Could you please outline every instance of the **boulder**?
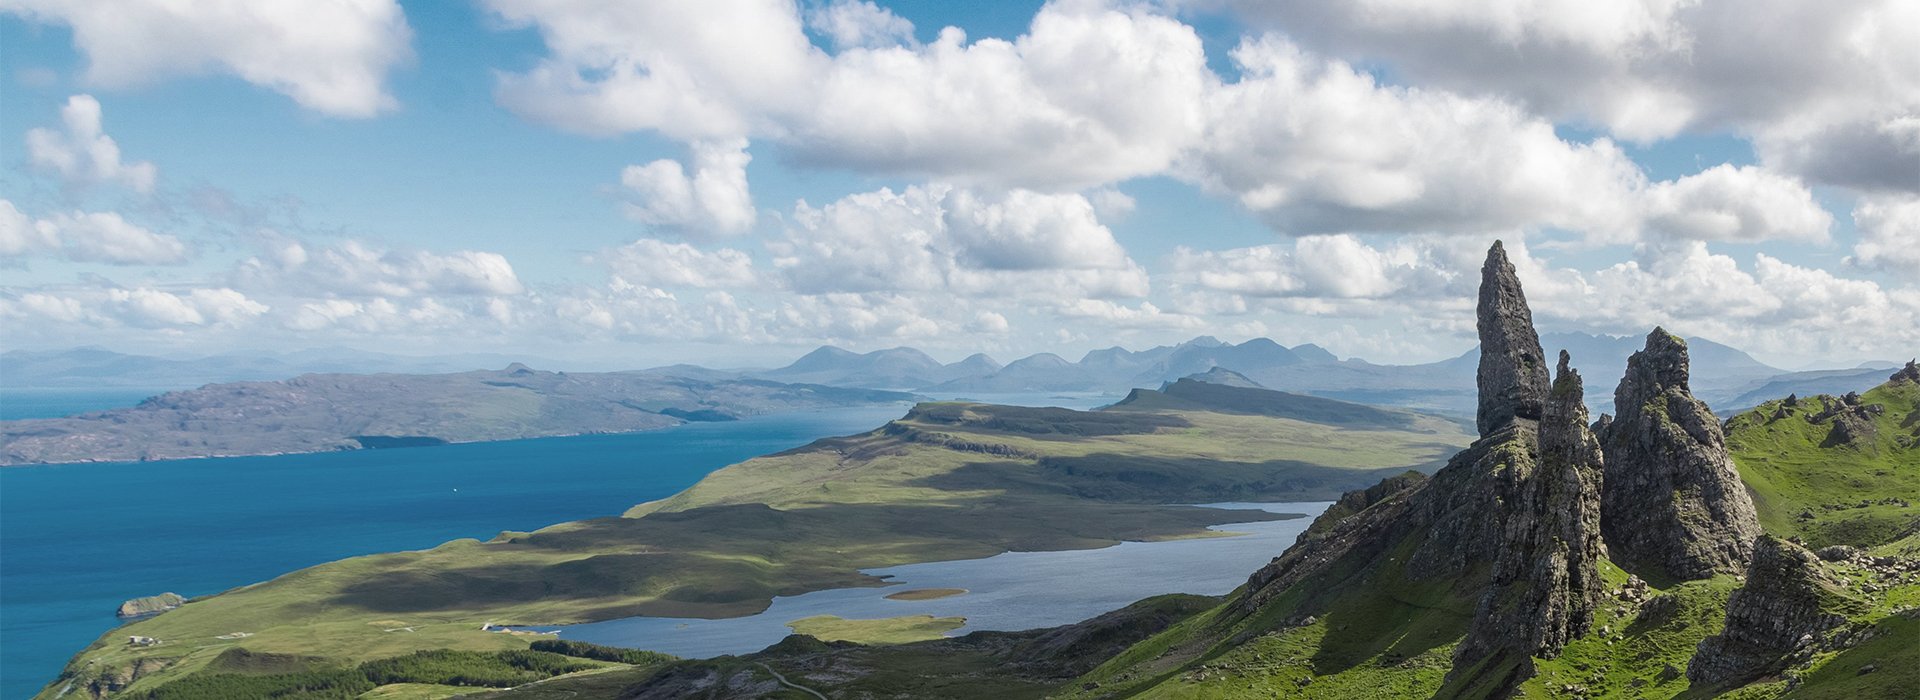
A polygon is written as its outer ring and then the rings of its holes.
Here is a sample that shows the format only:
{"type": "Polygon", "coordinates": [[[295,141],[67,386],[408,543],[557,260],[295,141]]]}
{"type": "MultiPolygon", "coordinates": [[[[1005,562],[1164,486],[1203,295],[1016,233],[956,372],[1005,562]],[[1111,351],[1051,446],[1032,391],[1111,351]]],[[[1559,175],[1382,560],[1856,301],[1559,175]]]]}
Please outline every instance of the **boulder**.
{"type": "Polygon", "coordinates": [[[1846,618],[1835,611],[1848,600],[1842,585],[1826,571],[1819,557],[1801,547],[1771,536],[1763,536],[1757,541],[1745,583],[1729,599],[1723,632],[1701,641],[1687,668],[1687,676],[1696,688],[1732,688],[1782,669],[1797,654],[1811,655],[1824,640],[1827,632],[1844,623],[1846,618]]]}

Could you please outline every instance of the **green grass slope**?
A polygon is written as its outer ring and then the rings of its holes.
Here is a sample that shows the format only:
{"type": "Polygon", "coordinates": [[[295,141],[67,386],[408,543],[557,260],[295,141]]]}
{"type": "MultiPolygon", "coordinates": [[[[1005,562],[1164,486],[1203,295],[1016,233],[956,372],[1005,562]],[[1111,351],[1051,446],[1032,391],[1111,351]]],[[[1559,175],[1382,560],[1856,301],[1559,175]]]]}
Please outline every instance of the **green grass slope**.
{"type": "Polygon", "coordinates": [[[1218,500],[1320,500],[1446,456],[1468,439],[1453,422],[1416,416],[1399,427],[1351,427],[1211,410],[1193,402],[1181,410],[1073,411],[956,404],[925,404],[879,430],[757,459],[720,470],[674,498],[637,507],[625,516],[566,523],[531,533],[504,533],[491,541],[459,540],[428,550],[359,557],[311,568],[207,598],[118,629],[82,652],[44,695],[51,697],[67,687],[137,694],[196,676],[229,649],[305,658],[313,668],[364,663],[431,649],[496,652],[526,649],[530,636],[486,631],[484,625],[573,623],[636,615],[720,617],[758,613],[775,597],[837,587],[884,585],[859,570],[918,562],[990,556],[1004,551],[1093,548],[1123,541],[1205,536],[1210,526],[1279,515],[1167,505],[1218,500]],[[157,647],[129,647],[128,634],[159,638],[157,647]]]}
{"type": "MultiPolygon", "coordinates": [[[[1895,380],[1862,395],[1853,403],[1835,396],[1771,402],[1728,420],[1728,442],[1768,532],[1813,546],[1848,545],[1867,551],[1864,559],[1826,564],[1848,586],[1831,611],[1847,621],[1813,652],[1776,677],[1716,693],[1690,687],[1684,672],[1700,641],[1722,631],[1728,598],[1742,581],[1730,576],[1639,591],[1622,570],[1608,563],[1603,570],[1608,596],[1588,635],[1574,641],[1554,660],[1533,660],[1536,675],[1514,690],[1518,698],[1914,698],[1920,675],[1920,567],[1898,563],[1890,570],[1881,557],[1920,558],[1920,461],[1920,383],[1895,380]]],[[[1377,557],[1341,562],[1249,610],[1230,602],[1191,618],[1125,651],[1062,689],[1060,698],[1271,698],[1484,697],[1492,688],[1445,686],[1451,655],[1472,616],[1475,574],[1417,586],[1402,568],[1419,532],[1377,557]]],[[[1322,522],[1357,514],[1336,506],[1322,522]]],[[[1150,396],[1147,405],[1177,405],[1177,401],[1150,396]]],[[[1500,678],[1502,670],[1462,676],[1500,678]]]]}
{"type": "Polygon", "coordinates": [[[1875,546],[1913,535],[1920,516],[1920,383],[1888,382],[1859,396],[1859,412],[1866,414],[1860,435],[1848,441],[1841,419],[1828,415],[1844,405],[1844,399],[1825,395],[1800,398],[1789,404],[1785,399],[1768,402],[1728,420],[1728,444],[1742,477],[1753,495],[1764,528],[1782,536],[1797,536],[1812,548],[1835,544],[1875,546]]]}

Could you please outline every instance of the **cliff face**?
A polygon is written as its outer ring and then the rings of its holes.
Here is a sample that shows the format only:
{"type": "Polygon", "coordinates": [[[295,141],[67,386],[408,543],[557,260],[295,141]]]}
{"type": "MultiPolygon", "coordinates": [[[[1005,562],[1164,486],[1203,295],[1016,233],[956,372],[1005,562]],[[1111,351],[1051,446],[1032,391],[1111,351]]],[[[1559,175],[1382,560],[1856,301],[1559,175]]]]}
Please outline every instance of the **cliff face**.
{"type": "Polygon", "coordinates": [[[1601,454],[1598,442],[1589,430],[1581,377],[1568,366],[1568,354],[1560,353],[1558,376],[1549,394],[1537,432],[1537,463],[1531,474],[1523,475],[1519,498],[1508,508],[1491,579],[1464,641],[1455,649],[1456,674],[1487,658],[1555,657],[1569,641],[1587,632],[1603,593],[1599,565],[1606,555],[1600,532],[1601,454]]]}
{"type": "Polygon", "coordinates": [[[1845,622],[1845,618],[1830,611],[1845,595],[1842,585],[1827,573],[1818,557],[1801,547],[1767,535],[1757,540],[1746,582],[1729,599],[1723,633],[1703,639],[1688,666],[1687,677],[1696,687],[1721,687],[1742,683],[1779,669],[1791,653],[1802,650],[1811,652],[1826,632],[1845,622]]]}
{"type": "Polygon", "coordinates": [[[1601,523],[1613,560],[1627,570],[1653,580],[1690,580],[1743,571],[1752,555],[1752,542],[1761,532],[1753,505],[1729,457],[1720,423],[1688,389],[1688,357],[1684,341],[1657,328],[1648,336],[1645,349],[1630,357],[1627,371],[1614,396],[1619,414],[1601,435],[1605,463],[1601,523]]]}
{"type": "Polygon", "coordinates": [[[1477,374],[1478,401],[1477,426],[1481,436],[1490,435],[1516,418],[1537,420],[1543,412],[1549,380],[1539,339],[1531,321],[1531,314],[1513,267],[1507,258],[1502,243],[1495,242],[1483,266],[1477,313],[1481,353],[1477,374]]]}

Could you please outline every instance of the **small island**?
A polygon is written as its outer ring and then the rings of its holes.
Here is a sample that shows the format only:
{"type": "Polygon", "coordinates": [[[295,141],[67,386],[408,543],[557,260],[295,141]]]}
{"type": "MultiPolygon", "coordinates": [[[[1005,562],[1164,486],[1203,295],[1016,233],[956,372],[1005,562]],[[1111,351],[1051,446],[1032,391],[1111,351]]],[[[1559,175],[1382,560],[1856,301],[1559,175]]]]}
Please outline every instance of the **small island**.
{"type": "Polygon", "coordinates": [[[927,588],[901,591],[884,596],[886,600],[907,601],[920,601],[942,599],[967,594],[969,590],[962,588],[927,588]]]}

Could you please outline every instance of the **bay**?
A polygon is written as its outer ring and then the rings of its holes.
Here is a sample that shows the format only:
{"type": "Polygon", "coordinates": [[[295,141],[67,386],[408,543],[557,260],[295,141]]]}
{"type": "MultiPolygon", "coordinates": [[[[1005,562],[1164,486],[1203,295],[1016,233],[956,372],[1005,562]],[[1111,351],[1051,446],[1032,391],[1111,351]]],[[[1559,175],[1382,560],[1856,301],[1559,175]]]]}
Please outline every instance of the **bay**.
{"type": "Polygon", "coordinates": [[[0,698],[26,698],[57,676],[66,659],[118,623],[112,612],[125,599],[169,591],[188,596],[208,595],[347,556],[425,548],[462,537],[489,538],[503,530],[529,530],[566,521],[618,514],[634,504],[671,496],[719,467],[824,438],[868,431],[905,412],[904,405],[761,416],[735,422],[698,423],[645,433],[549,438],[417,448],[155,462],[0,467],[0,698]]]}

